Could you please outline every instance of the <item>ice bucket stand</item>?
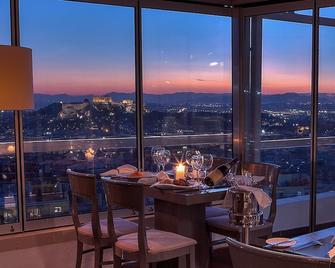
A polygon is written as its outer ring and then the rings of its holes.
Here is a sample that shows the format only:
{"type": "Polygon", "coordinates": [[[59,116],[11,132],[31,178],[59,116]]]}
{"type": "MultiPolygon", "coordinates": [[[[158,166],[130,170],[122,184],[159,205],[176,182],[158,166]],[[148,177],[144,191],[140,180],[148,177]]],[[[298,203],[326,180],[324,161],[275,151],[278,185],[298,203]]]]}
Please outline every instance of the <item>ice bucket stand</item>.
{"type": "Polygon", "coordinates": [[[250,231],[250,228],[263,224],[263,212],[259,210],[259,206],[252,192],[245,191],[237,188],[231,188],[230,192],[232,196],[232,207],[229,213],[230,224],[236,225],[242,227],[242,242],[246,244],[250,244],[250,239],[249,235],[250,231]]]}

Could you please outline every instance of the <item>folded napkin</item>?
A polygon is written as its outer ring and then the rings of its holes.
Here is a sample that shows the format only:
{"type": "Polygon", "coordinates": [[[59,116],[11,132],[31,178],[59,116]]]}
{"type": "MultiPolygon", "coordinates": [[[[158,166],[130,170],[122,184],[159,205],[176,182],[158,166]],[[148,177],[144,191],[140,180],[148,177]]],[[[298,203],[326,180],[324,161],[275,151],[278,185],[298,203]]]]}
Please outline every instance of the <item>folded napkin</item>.
{"type": "MultiPolygon", "coordinates": [[[[328,253],[329,258],[330,256],[331,262],[334,262],[335,264],[335,245],[328,253]]],[[[333,236],[330,243],[333,245],[334,245],[335,241],[335,236],[333,236]]]]}
{"type": "MultiPolygon", "coordinates": [[[[249,192],[252,192],[254,196],[260,207],[260,208],[264,209],[270,206],[272,202],[272,200],[267,193],[265,193],[262,189],[254,187],[242,185],[239,185],[235,188],[249,192]]],[[[233,204],[232,193],[228,191],[223,202],[222,206],[225,208],[231,208],[233,204]]]]}
{"type": "Polygon", "coordinates": [[[253,176],[251,177],[243,175],[235,175],[233,179],[235,180],[235,184],[240,185],[249,185],[256,184],[260,182],[266,178],[263,176],[253,176]]]}
{"type": "Polygon", "coordinates": [[[335,263],[335,247],[333,247],[328,253],[328,255],[333,263],[334,261],[335,263]]]}
{"type": "Polygon", "coordinates": [[[173,182],[173,181],[166,172],[162,171],[159,171],[161,172],[157,173],[156,177],[156,181],[155,183],[150,186],[153,187],[154,187],[159,184],[172,184],[173,182]]]}
{"type": "Polygon", "coordinates": [[[142,177],[139,181],[138,179],[138,183],[141,183],[147,185],[152,185],[160,183],[162,183],[167,180],[171,180],[166,172],[162,171],[158,172],[155,177],[143,178],[142,177]]]}
{"type": "Polygon", "coordinates": [[[165,172],[163,171],[159,171],[161,172],[157,173],[156,178],[157,176],[157,181],[161,182],[162,181],[167,180],[165,179],[170,179],[169,175],[165,172]]]}
{"type": "Polygon", "coordinates": [[[124,164],[126,165],[119,166],[118,168],[110,170],[100,174],[101,177],[110,177],[115,176],[121,173],[122,174],[129,174],[137,171],[137,168],[129,164],[124,164]]]}

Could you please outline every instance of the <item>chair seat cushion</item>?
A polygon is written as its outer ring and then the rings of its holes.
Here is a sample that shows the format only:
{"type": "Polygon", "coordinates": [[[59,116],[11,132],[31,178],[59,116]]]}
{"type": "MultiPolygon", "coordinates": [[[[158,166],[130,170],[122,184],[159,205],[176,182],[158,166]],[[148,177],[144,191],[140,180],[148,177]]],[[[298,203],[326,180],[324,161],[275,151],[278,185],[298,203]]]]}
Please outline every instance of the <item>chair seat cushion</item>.
{"type": "MultiPolygon", "coordinates": [[[[168,232],[152,229],[146,231],[147,237],[149,254],[156,254],[175,250],[194,245],[196,244],[196,241],[190,238],[185,237],[174,233],[168,232]]],[[[115,247],[123,251],[131,253],[135,253],[139,251],[138,242],[138,233],[132,233],[119,237],[117,243],[116,241],[115,247]]]]}
{"type": "Polygon", "coordinates": [[[208,206],[210,207],[206,207],[205,216],[206,214],[206,219],[214,217],[222,216],[227,215],[229,214],[229,210],[228,209],[212,206],[208,206]]]}
{"type": "MultiPolygon", "coordinates": [[[[135,223],[121,218],[114,218],[114,225],[117,238],[118,237],[127,234],[137,232],[139,226],[135,223]]],[[[92,237],[93,237],[92,225],[91,222],[89,222],[78,228],[78,233],[85,236],[92,237]]],[[[100,220],[100,222],[102,238],[107,238],[109,237],[108,230],[108,224],[107,219],[102,219],[104,220],[100,220]]]]}
{"type": "MultiPolygon", "coordinates": [[[[206,222],[209,229],[211,232],[211,229],[220,230],[222,230],[222,235],[225,230],[229,232],[240,232],[242,231],[242,227],[230,223],[229,220],[229,215],[224,215],[226,216],[220,216],[206,219],[206,222]]],[[[250,228],[250,232],[255,231],[263,229],[272,228],[272,223],[269,222],[263,219],[263,223],[264,224],[253,227],[250,228]]]]}

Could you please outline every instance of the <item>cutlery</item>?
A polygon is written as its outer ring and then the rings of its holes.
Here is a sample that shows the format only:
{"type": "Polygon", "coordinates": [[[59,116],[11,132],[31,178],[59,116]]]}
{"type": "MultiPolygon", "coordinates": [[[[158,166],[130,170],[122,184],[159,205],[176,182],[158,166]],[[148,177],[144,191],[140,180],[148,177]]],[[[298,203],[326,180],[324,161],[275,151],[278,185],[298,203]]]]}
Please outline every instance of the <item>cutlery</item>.
{"type": "Polygon", "coordinates": [[[324,244],[322,243],[321,242],[317,240],[318,241],[311,241],[301,245],[293,248],[296,252],[296,250],[300,250],[311,246],[321,246],[324,244]]]}

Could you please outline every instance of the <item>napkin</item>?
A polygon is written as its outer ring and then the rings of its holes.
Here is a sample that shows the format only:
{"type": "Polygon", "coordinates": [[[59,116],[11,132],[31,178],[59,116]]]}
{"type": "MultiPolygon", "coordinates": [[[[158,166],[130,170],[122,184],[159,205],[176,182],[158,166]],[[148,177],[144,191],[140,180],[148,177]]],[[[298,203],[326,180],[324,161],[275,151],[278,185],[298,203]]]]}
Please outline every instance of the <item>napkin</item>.
{"type": "MultiPolygon", "coordinates": [[[[328,253],[329,258],[330,256],[331,262],[334,262],[335,264],[335,245],[328,253]]],[[[331,242],[330,242],[333,246],[335,242],[335,236],[333,236],[331,242]]]]}
{"type": "Polygon", "coordinates": [[[156,176],[157,177],[157,181],[161,182],[162,181],[167,180],[165,179],[170,179],[169,175],[165,172],[164,171],[160,171],[156,176]]]}
{"type": "Polygon", "coordinates": [[[126,165],[122,165],[115,169],[110,170],[100,174],[101,177],[110,177],[115,176],[121,173],[121,174],[125,174],[129,173],[129,174],[137,171],[137,168],[129,164],[124,164],[126,165]]]}
{"type": "Polygon", "coordinates": [[[335,263],[335,247],[333,247],[328,253],[328,255],[333,263],[334,261],[335,263]]]}
{"type": "MultiPolygon", "coordinates": [[[[254,187],[242,185],[239,185],[235,188],[249,192],[252,192],[254,196],[260,207],[260,208],[264,209],[270,206],[272,202],[272,200],[267,193],[265,193],[262,189],[254,187]]],[[[228,192],[224,198],[222,206],[225,208],[231,208],[233,204],[232,193],[230,192],[228,192]]]]}
{"type": "Polygon", "coordinates": [[[260,182],[266,178],[263,176],[252,176],[252,178],[244,175],[235,175],[234,178],[237,185],[252,185],[252,183],[256,184],[260,182]]]}
{"type": "Polygon", "coordinates": [[[171,180],[166,172],[162,171],[160,171],[155,177],[145,178],[140,178],[142,179],[138,180],[138,183],[141,183],[147,185],[152,185],[157,184],[162,182],[163,184],[167,179],[170,180],[171,180]]]}
{"type": "Polygon", "coordinates": [[[159,184],[173,184],[173,181],[166,172],[162,171],[159,171],[161,172],[157,173],[156,177],[157,179],[156,183],[152,184],[151,187],[154,187],[159,184]]]}

